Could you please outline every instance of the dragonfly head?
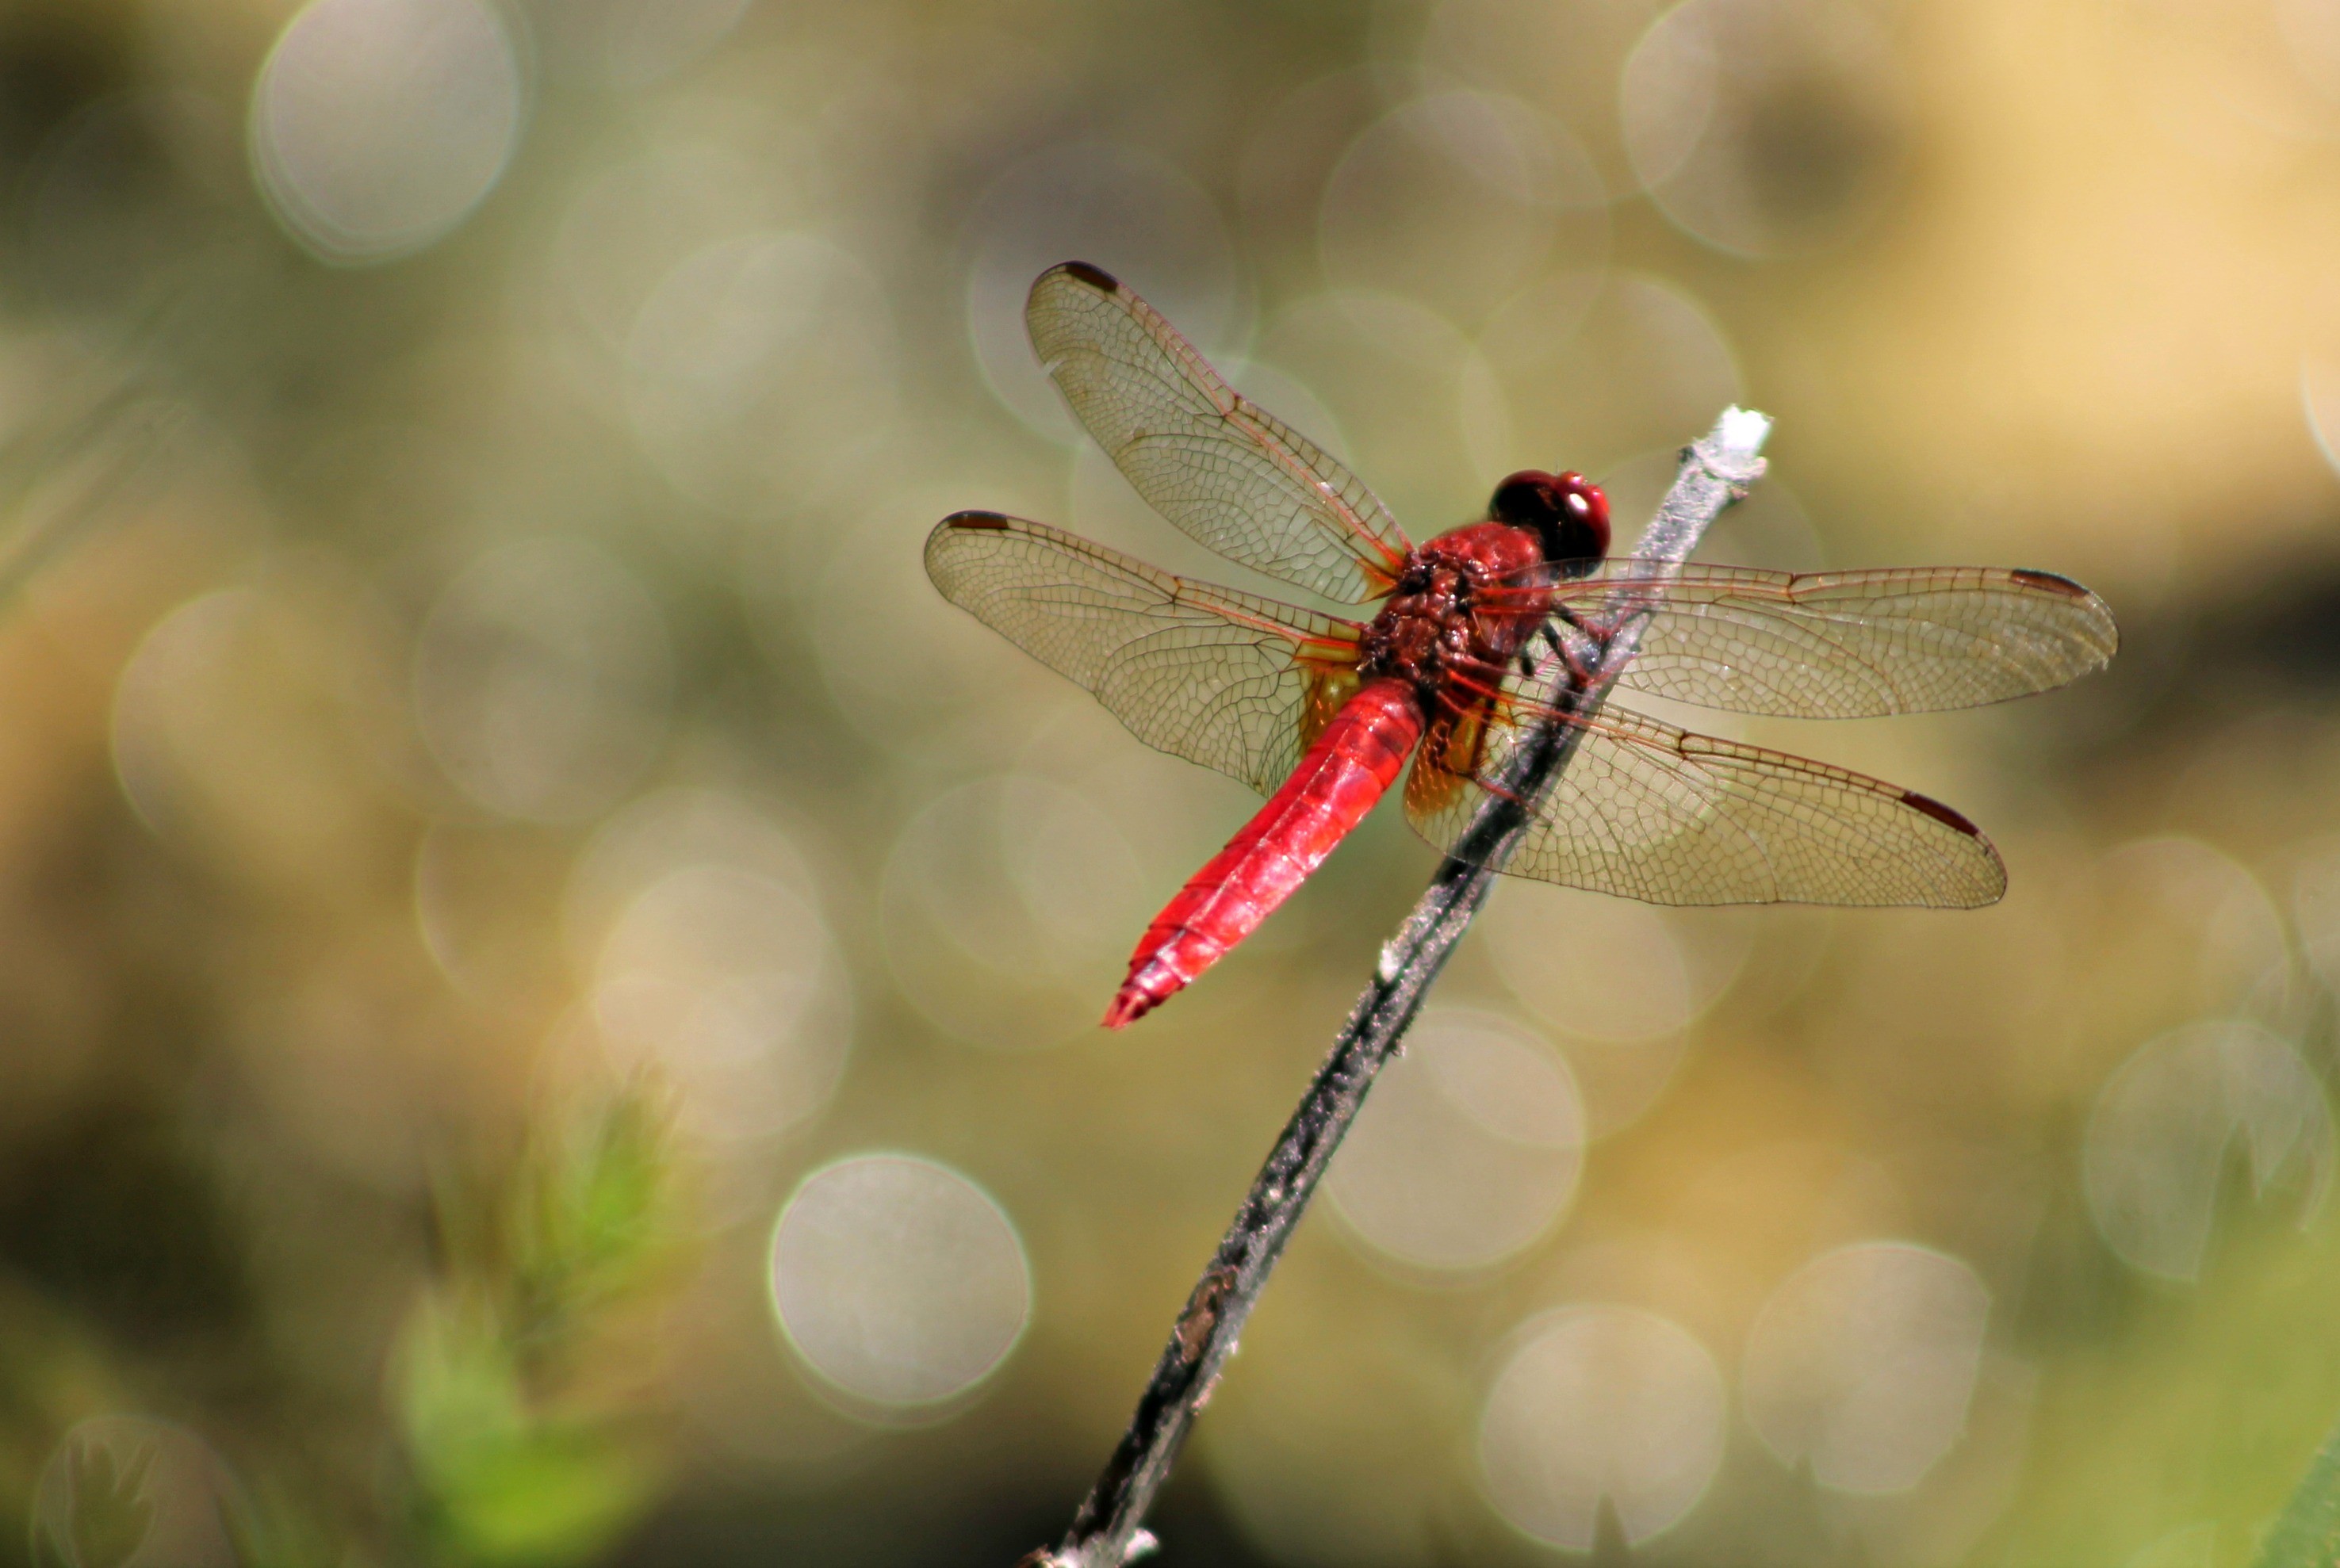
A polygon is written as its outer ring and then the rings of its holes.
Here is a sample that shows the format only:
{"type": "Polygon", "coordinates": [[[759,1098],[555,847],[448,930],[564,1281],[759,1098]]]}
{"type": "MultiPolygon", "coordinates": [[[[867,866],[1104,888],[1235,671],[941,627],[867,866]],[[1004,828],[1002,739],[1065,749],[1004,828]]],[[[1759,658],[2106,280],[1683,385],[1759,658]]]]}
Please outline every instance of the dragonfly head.
{"type": "Polygon", "coordinates": [[[1588,563],[1601,559],[1608,550],[1611,534],[1607,504],[1602,490],[1573,470],[1556,475],[1540,470],[1523,470],[1509,476],[1497,486],[1489,506],[1490,519],[1531,530],[1539,537],[1545,560],[1553,563],[1588,563]]]}

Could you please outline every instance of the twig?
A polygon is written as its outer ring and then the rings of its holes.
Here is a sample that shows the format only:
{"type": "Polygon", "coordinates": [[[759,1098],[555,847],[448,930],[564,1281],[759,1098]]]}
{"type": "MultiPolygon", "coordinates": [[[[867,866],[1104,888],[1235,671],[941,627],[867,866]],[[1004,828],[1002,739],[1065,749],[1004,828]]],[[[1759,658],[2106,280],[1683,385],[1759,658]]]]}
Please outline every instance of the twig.
{"type": "MultiPolygon", "coordinates": [[[[1514,753],[1501,792],[1492,791],[1395,936],[1383,947],[1376,972],[1254,1183],[1211,1263],[1191,1293],[1126,1431],[1057,1550],[1032,1553],[1020,1568],[1118,1568],[1152,1550],[1156,1542],[1141,1525],[1290,1236],[1378,1073],[1395,1054],[1430,986],[1491,891],[1496,873],[1532,819],[1532,808],[1577,749],[1582,727],[1556,719],[1542,726],[1514,753]]],[[[1726,410],[1709,438],[1684,450],[1676,480],[1633,554],[1661,581],[1687,558],[1715,518],[1760,475],[1769,417],[1735,408],[1726,410]]],[[[1645,616],[1623,608],[1620,608],[1581,683],[1563,674],[1552,705],[1565,714],[1589,714],[1601,704],[1637,649],[1645,616]]]]}

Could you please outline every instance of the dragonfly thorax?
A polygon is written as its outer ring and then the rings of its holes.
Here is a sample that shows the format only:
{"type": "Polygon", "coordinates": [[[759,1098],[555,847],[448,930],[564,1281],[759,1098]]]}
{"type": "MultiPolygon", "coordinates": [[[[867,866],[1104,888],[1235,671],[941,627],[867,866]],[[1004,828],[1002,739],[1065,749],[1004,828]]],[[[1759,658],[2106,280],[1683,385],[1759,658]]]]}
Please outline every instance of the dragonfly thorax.
{"type": "Polygon", "coordinates": [[[1360,674],[1368,678],[1392,676],[1410,681],[1427,698],[1460,676],[1485,689],[1499,681],[1503,668],[1542,616],[1512,585],[1542,560],[1541,543],[1530,531],[1493,522],[1465,526],[1416,547],[1408,555],[1393,588],[1362,639],[1360,674]]]}

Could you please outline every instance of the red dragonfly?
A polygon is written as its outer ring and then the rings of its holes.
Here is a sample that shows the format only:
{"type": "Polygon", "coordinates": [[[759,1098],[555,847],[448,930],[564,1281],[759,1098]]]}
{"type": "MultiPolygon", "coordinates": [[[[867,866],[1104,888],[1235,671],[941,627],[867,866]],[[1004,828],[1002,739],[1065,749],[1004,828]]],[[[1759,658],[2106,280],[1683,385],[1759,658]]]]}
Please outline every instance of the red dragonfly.
{"type": "Polygon", "coordinates": [[[1503,871],[1662,904],[1796,902],[1973,908],[2002,895],[2006,871],[1990,842],[1958,812],[1917,793],[1821,763],[1691,733],[1609,705],[1566,712],[1541,698],[1597,650],[1596,637],[1626,613],[1647,617],[1620,684],[1707,707],[1799,717],[1864,716],[1979,705],[2057,686],[2106,664],[2117,645],[2112,615],[2097,595],[2043,570],[1941,567],[1791,574],[1734,567],[1610,560],[1606,499],[1580,474],[1522,471],[1500,482],[1485,517],[1415,546],[1376,497],[1338,461],[1230,387],[1155,311],[1101,268],[1073,261],[1041,274],[1026,302],[1031,341],[1077,417],[1154,508],[1218,554],[1332,600],[1381,605],[1365,623],[1175,577],[1046,525],[986,511],[955,513],[930,534],[925,565],[942,595],[1088,690],[1145,744],[1240,779],[1270,800],[1165,907],[1139,942],[1104,1023],[1123,1028],[1196,979],[1297,889],[1414,759],[1403,795],[1410,823],[1433,844],[1452,852],[1531,725],[1562,723],[1581,729],[1574,757],[1540,801],[1503,871]]]}

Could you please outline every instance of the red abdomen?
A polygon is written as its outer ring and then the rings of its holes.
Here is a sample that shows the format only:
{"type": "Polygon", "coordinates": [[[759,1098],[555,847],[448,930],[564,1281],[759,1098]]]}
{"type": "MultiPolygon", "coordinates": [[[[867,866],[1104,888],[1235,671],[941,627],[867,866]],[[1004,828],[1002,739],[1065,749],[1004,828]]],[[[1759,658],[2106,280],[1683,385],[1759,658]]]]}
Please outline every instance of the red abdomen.
{"type": "Polygon", "coordinates": [[[1424,729],[1423,714],[1410,683],[1386,678],[1369,682],[1350,696],[1276,794],[1155,917],[1133,953],[1128,976],[1103,1021],[1110,1029],[1124,1027],[1185,987],[1257,927],[1321,863],[1390,787],[1424,729]]]}

